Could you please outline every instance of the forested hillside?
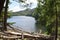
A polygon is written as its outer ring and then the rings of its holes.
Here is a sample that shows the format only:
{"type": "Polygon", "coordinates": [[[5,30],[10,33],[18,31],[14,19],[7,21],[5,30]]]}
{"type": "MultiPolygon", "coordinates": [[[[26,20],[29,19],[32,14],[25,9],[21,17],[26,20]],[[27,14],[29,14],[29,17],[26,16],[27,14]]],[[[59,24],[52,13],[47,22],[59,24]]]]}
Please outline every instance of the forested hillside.
{"type": "Polygon", "coordinates": [[[15,16],[22,16],[23,15],[28,16],[32,16],[33,13],[35,9],[27,9],[22,11],[16,12],[12,12],[12,15],[15,16]]]}

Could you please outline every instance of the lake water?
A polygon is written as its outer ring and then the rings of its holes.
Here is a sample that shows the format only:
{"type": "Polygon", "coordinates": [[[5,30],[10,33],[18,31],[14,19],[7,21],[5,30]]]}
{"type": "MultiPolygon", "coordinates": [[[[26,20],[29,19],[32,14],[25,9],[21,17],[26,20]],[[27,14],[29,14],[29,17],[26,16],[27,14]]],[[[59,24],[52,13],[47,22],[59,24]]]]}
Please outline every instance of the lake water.
{"type": "Polygon", "coordinates": [[[16,26],[16,28],[21,29],[24,31],[31,32],[35,32],[37,29],[35,25],[36,21],[34,17],[26,16],[13,16],[12,18],[8,19],[8,22],[17,22],[14,24],[12,24],[16,26]],[[17,26],[18,26],[18,27],[17,28],[17,26]]]}

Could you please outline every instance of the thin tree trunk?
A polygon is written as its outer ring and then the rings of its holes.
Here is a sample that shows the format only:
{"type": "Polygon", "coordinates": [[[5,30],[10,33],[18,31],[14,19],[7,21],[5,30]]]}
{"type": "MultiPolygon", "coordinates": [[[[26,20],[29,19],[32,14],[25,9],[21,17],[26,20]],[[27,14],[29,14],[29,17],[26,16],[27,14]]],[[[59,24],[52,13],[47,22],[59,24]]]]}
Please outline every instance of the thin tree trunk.
{"type": "Polygon", "coordinates": [[[0,0],[0,15],[1,17],[2,8],[3,10],[5,0],[0,0]]]}
{"type": "Polygon", "coordinates": [[[58,34],[58,10],[57,12],[58,8],[58,6],[59,5],[55,4],[56,8],[56,31],[55,29],[56,33],[55,36],[55,40],[57,40],[58,34]]]}
{"type": "Polygon", "coordinates": [[[9,0],[6,0],[5,10],[4,17],[4,24],[3,28],[6,32],[7,30],[7,16],[8,4],[9,0]]]}

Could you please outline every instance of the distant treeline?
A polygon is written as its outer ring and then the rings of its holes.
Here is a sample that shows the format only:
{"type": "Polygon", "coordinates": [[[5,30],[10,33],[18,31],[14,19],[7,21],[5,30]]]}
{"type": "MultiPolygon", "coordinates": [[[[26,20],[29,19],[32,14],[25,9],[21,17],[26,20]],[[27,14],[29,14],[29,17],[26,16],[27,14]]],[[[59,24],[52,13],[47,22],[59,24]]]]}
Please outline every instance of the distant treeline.
{"type": "Polygon", "coordinates": [[[28,16],[32,16],[33,13],[35,9],[27,9],[22,11],[16,12],[12,12],[12,15],[15,16],[25,16],[23,15],[28,16]]]}

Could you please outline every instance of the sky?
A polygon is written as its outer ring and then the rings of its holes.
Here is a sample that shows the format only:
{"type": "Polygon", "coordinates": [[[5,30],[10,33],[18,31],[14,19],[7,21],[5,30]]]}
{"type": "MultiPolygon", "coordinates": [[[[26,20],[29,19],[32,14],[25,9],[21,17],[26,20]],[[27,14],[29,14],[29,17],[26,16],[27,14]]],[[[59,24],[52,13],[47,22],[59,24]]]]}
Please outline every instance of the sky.
{"type": "Polygon", "coordinates": [[[9,8],[8,11],[16,12],[21,11],[27,9],[27,8],[32,9],[37,7],[37,0],[29,0],[25,1],[25,4],[20,2],[21,3],[19,3],[15,1],[10,0],[11,4],[9,4],[9,8]],[[29,4],[29,6],[28,7],[24,7],[22,6],[27,4],[29,4]],[[30,3],[32,3],[31,5],[30,7],[30,3]]]}

